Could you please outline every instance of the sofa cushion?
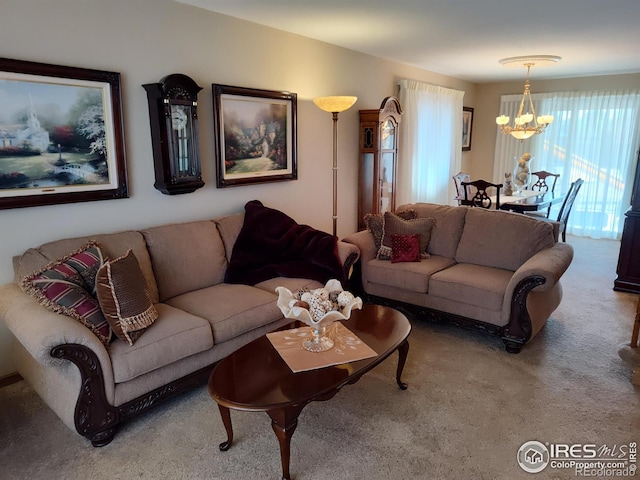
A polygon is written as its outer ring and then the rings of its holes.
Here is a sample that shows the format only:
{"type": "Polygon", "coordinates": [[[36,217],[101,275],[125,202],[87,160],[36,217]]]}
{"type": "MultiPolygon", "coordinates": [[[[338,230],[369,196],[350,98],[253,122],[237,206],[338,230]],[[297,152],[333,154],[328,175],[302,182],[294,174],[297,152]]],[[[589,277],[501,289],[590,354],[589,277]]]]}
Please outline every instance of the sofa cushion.
{"type": "Polygon", "coordinates": [[[109,351],[116,383],[126,382],[144,374],[213,347],[213,338],[210,325],[205,319],[197,317],[168,305],[160,303],[155,305],[159,315],[153,325],[131,347],[119,338],[110,344],[109,351]]]}
{"type": "Polygon", "coordinates": [[[175,307],[208,320],[211,325],[215,345],[234,338],[244,333],[282,318],[282,314],[276,303],[277,297],[274,293],[270,293],[258,288],[241,284],[227,284],[223,283],[214,286],[191,292],[170,299],[166,302],[175,307]]]}
{"type": "Polygon", "coordinates": [[[385,212],[384,217],[384,233],[381,246],[377,254],[378,259],[391,260],[392,247],[391,240],[392,235],[406,235],[415,234],[419,235],[420,241],[420,252],[424,253],[425,257],[430,238],[431,232],[434,222],[433,218],[418,218],[410,220],[404,220],[399,216],[391,212],[385,212]]]}
{"type": "Polygon", "coordinates": [[[543,249],[552,247],[555,242],[552,225],[547,223],[524,215],[508,212],[487,210],[480,208],[469,208],[466,216],[464,228],[455,257],[458,263],[470,263],[515,271],[526,261],[535,254],[543,249]]]}
{"type": "Polygon", "coordinates": [[[223,242],[226,254],[227,262],[231,261],[231,256],[235,242],[243,226],[245,213],[241,212],[236,214],[225,216],[214,220],[223,242]]]}
{"type": "Polygon", "coordinates": [[[142,231],[147,244],[158,286],[160,301],[191,291],[215,285],[223,281],[227,264],[223,242],[213,221],[200,221],[187,223],[161,226],[152,228],[142,231]]]}
{"type": "Polygon", "coordinates": [[[254,287],[259,288],[267,292],[277,295],[276,290],[277,287],[282,286],[293,292],[294,291],[303,289],[307,289],[311,290],[325,286],[318,281],[300,278],[277,277],[255,284],[254,287]]]}
{"type": "Polygon", "coordinates": [[[90,242],[77,250],[47,265],[21,280],[20,285],[23,290],[34,297],[44,306],[51,311],[71,317],[77,320],[94,333],[104,345],[108,345],[111,335],[110,327],[101,310],[97,298],[91,293],[95,291],[95,277],[103,262],[102,252],[95,242],[90,242]]]}
{"type": "Polygon", "coordinates": [[[427,293],[429,290],[430,278],[433,274],[456,264],[454,259],[435,255],[431,255],[429,259],[424,259],[420,262],[410,263],[392,263],[387,261],[375,259],[367,262],[366,269],[366,281],[392,287],[400,288],[418,293],[427,293]]]}
{"type": "Polygon", "coordinates": [[[434,219],[434,225],[432,229],[427,253],[451,258],[455,258],[458,243],[462,234],[468,207],[456,207],[445,205],[441,205],[426,203],[416,203],[414,204],[406,204],[398,207],[397,213],[403,212],[407,210],[414,210],[417,214],[419,218],[429,217],[434,219]]]}
{"type": "Polygon", "coordinates": [[[125,256],[106,262],[99,270],[96,277],[96,294],[102,311],[116,336],[131,346],[157,318],[158,314],[152,301],[146,281],[134,253],[130,249],[125,256]]]}
{"type": "Polygon", "coordinates": [[[465,303],[495,311],[501,311],[505,292],[514,272],[502,269],[471,264],[458,264],[440,271],[431,276],[429,284],[429,295],[465,303]]]}
{"type": "Polygon", "coordinates": [[[391,259],[391,263],[414,262],[420,262],[421,258],[420,241],[421,236],[417,234],[404,235],[396,234],[391,234],[391,240],[392,248],[391,259]]]}

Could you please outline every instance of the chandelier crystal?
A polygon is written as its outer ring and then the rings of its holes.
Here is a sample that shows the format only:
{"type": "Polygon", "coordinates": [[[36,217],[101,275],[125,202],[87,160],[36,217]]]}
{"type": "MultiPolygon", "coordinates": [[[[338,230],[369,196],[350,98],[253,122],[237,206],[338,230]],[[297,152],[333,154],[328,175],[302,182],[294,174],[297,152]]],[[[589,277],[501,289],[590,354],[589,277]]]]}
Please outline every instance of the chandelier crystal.
{"type": "Polygon", "coordinates": [[[506,115],[501,115],[496,118],[496,123],[501,129],[504,134],[512,136],[517,139],[522,140],[532,137],[535,134],[539,134],[543,132],[549,124],[553,122],[555,116],[549,115],[543,115],[537,116],[535,110],[531,97],[529,77],[531,66],[547,65],[558,62],[561,57],[546,55],[540,55],[533,57],[529,56],[523,57],[512,57],[500,60],[500,63],[505,66],[523,66],[527,68],[527,72],[523,95],[520,104],[516,117],[514,118],[513,125],[509,125],[510,117],[506,115]]]}

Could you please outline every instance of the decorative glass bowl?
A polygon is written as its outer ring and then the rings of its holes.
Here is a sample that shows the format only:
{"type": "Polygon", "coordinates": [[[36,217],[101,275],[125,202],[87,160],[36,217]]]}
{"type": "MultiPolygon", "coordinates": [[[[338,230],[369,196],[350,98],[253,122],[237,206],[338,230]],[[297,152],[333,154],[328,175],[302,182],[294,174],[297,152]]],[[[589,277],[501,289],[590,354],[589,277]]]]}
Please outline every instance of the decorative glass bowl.
{"type": "Polygon", "coordinates": [[[283,314],[287,318],[298,320],[311,327],[313,337],[304,341],[302,347],[309,351],[316,352],[327,351],[333,347],[334,341],[326,335],[326,330],[333,322],[350,318],[351,309],[362,309],[362,300],[343,290],[341,284],[338,280],[332,279],[327,282],[324,288],[305,292],[315,297],[320,294],[324,296],[320,290],[325,290],[331,298],[339,297],[343,302],[334,303],[335,310],[318,307],[315,300],[311,302],[310,308],[301,307],[300,292],[293,293],[285,287],[277,287],[276,291],[279,295],[277,304],[283,314]],[[338,294],[345,292],[342,297],[338,294]]]}

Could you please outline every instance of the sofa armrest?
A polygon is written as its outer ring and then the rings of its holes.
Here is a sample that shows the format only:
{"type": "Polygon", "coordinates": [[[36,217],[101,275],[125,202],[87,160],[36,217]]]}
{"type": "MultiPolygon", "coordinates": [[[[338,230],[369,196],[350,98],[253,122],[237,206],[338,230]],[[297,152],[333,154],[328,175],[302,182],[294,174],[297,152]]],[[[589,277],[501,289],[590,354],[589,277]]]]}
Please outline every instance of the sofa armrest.
{"type": "Polygon", "coordinates": [[[80,344],[92,350],[100,361],[106,385],[114,385],[113,371],[109,355],[106,348],[90,330],[73,318],[52,312],[39,304],[37,300],[23,292],[16,283],[0,286],[0,320],[3,320],[11,332],[30,354],[35,359],[41,364],[51,366],[59,365],[64,361],[51,355],[52,349],[64,344],[80,344]]]}
{"type": "Polygon", "coordinates": [[[369,231],[365,230],[350,235],[342,239],[343,242],[349,243],[355,245],[359,249],[361,262],[365,263],[375,258],[377,253],[373,237],[369,231]]]}
{"type": "Polygon", "coordinates": [[[350,278],[352,271],[353,266],[358,260],[360,256],[360,251],[358,247],[354,244],[348,243],[342,241],[338,241],[338,253],[341,260],[347,278],[350,278]]]}
{"type": "Polygon", "coordinates": [[[545,283],[536,287],[533,291],[544,291],[552,289],[567,269],[572,261],[574,252],[572,246],[566,243],[556,243],[551,247],[543,250],[537,253],[527,260],[513,275],[507,288],[507,292],[512,292],[518,283],[527,277],[536,276],[541,276],[546,279],[545,283]]]}

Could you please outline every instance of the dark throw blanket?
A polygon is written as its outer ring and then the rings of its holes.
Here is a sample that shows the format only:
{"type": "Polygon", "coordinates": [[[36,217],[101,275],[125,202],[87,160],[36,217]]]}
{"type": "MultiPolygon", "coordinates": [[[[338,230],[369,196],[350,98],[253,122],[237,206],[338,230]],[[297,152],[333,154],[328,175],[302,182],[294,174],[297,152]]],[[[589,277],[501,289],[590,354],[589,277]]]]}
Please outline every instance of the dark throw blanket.
{"type": "Polygon", "coordinates": [[[243,226],[234,245],[231,258],[225,277],[225,282],[253,285],[262,281],[277,277],[304,278],[320,281],[324,286],[327,280],[334,278],[345,284],[345,273],[338,253],[337,238],[327,233],[319,231],[307,225],[300,225],[280,211],[266,207],[258,200],[252,200],[245,205],[245,216],[243,226]]]}

